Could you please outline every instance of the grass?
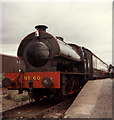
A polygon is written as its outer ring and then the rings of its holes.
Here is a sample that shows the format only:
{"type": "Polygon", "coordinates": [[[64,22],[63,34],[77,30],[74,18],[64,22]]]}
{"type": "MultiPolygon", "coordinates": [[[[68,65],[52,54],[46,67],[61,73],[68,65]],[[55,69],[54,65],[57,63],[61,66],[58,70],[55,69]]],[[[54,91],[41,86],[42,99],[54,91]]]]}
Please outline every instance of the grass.
{"type": "Polygon", "coordinates": [[[10,91],[7,96],[6,98],[12,100],[16,102],[26,101],[29,100],[29,97],[27,92],[23,92],[23,94],[18,94],[18,91],[16,90],[14,91],[10,92],[12,91],[10,91]]]}

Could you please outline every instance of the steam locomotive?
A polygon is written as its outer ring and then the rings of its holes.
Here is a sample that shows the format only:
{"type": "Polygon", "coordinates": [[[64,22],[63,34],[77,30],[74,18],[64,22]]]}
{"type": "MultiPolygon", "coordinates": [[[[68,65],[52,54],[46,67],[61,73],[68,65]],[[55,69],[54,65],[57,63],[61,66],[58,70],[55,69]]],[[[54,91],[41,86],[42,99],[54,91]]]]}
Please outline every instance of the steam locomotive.
{"type": "Polygon", "coordinates": [[[75,44],[69,44],[65,42],[63,38],[58,36],[56,37],[53,36],[47,32],[46,33],[47,26],[43,25],[39,25],[35,27],[36,31],[26,36],[21,42],[19,46],[17,54],[19,58],[23,60],[26,68],[25,71],[21,70],[17,73],[6,73],[5,78],[3,81],[3,86],[7,87],[9,89],[18,89],[20,93],[24,90],[29,92],[27,93],[32,93],[32,97],[36,100],[42,97],[43,96],[51,97],[51,96],[59,98],[63,98],[66,96],[73,94],[78,90],[90,79],[103,78],[108,77],[108,65],[95,55],[89,50],[87,48],[81,47],[75,44]]]}

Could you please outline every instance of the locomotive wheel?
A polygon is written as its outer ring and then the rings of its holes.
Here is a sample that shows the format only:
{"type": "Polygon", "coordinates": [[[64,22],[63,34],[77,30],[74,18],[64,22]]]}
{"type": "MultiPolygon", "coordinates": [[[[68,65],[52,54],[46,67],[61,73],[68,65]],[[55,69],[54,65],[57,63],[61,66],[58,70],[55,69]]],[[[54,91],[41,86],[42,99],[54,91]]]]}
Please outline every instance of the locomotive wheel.
{"type": "Polygon", "coordinates": [[[40,100],[41,96],[39,93],[39,91],[35,89],[33,89],[32,92],[32,98],[36,101],[40,100]]]}
{"type": "Polygon", "coordinates": [[[66,92],[67,81],[67,77],[65,75],[61,75],[62,80],[61,93],[61,98],[65,98],[66,92]]]}
{"type": "Polygon", "coordinates": [[[68,82],[67,78],[68,79],[66,75],[63,75],[61,76],[62,80],[61,93],[61,98],[64,99],[67,97],[68,89],[68,85],[67,80],[68,82]]]}
{"type": "Polygon", "coordinates": [[[73,87],[73,91],[75,91],[79,89],[80,87],[80,81],[78,77],[76,76],[75,75],[74,82],[75,80],[73,87]]]}
{"type": "Polygon", "coordinates": [[[32,98],[37,101],[43,98],[50,98],[52,94],[52,91],[48,89],[33,89],[32,92],[32,98]]]}

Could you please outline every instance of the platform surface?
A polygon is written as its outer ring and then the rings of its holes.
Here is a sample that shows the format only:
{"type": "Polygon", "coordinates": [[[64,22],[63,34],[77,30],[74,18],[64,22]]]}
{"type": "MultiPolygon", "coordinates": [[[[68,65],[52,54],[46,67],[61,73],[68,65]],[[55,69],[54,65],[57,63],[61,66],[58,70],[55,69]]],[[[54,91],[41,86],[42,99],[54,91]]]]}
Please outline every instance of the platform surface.
{"type": "Polygon", "coordinates": [[[73,103],[67,111],[66,111],[64,119],[65,118],[112,118],[112,81],[114,81],[114,80],[108,79],[101,79],[99,80],[92,80],[88,81],[79,94],[76,98],[73,103]]]}

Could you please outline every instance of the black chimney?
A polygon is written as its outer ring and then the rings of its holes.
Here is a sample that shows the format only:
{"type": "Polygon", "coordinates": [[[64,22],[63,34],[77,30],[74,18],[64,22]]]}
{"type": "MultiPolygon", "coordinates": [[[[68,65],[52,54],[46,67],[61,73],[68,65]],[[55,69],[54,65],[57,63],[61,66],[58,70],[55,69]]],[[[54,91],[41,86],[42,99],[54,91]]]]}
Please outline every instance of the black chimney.
{"type": "Polygon", "coordinates": [[[46,30],[48,27],[44,25],[38,25],[34,27],[39,31],[45,31],[46,33],[46,30]]]}

